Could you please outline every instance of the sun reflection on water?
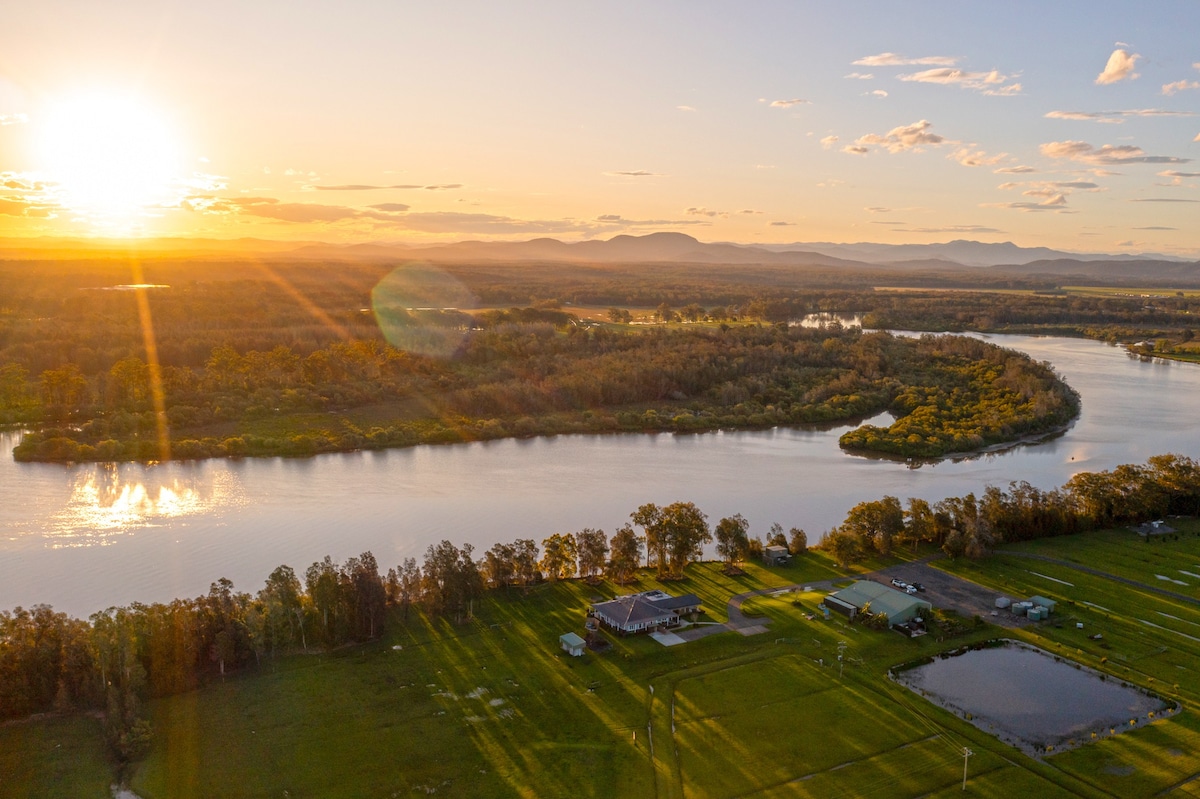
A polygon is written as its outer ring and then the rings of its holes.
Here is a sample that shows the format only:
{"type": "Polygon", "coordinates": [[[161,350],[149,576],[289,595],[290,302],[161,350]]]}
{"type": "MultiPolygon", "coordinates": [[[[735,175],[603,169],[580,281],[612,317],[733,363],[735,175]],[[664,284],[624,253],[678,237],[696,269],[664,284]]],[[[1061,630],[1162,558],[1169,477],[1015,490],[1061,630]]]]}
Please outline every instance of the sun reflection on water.
{"type": "Polygon", "coordinates": [[[167,474],[157,475],[150,471],[128,472],[117,464],[97,464],[82,469],[74,475],[70,496],[63,508],[54,515],[45,533],[52,548],[103,546],[138,530],[162,526],[164,523],[243,504],[244,496],[236,477],[228,472],[218,472],[212,475],[183,477],[167,474]]]}

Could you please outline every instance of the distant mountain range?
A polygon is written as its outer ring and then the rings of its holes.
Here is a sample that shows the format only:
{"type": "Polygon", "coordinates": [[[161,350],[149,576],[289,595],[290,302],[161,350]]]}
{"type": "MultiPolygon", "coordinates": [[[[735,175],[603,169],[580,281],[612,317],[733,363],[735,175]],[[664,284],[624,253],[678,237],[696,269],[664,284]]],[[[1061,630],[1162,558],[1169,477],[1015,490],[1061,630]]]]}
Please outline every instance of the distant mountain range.
{"type": "MultiPolygon", "coordinates": [[[[441,245],[414,246],[396,243],[339,244],[258,240],[158,239],[132,241],[140,257],[221,258],[238,259],[364,261],[418,260],[451,263],[473,262],[656,263],[759,265],[938,272],[986,269],[1005,274],[1060,276],[1123,282],[1151,279],[1200,283],[1200,262],[1155,253],[1137,254],[1072,253],[1039,247],[1027,248],[1008,242],[994,243],[960,240],[934,244],[808,243],[749,245],[721,242],[705,243],[683,233],[663,232],[641,236],[619,235],[609,239],[568,243],[547,237],[521,242],[467,241],[441,245]]],[[[105,258],[128,257],[131,241],[74,239],[0,239],[0,260],[105,258]]]]}

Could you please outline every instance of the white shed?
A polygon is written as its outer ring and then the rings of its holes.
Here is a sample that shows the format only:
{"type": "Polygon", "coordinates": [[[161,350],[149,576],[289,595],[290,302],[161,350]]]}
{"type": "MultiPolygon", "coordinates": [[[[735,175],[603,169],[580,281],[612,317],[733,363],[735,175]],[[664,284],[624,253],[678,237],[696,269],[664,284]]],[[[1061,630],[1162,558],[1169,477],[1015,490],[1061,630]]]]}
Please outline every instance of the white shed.
{"type": "Polygon", "coordinates": [[[585,640],[573,632],[569,632],[560,636],[560,642],[563,650],[572,656],[578,657],[583,655],[586,644],[585,640]]]}

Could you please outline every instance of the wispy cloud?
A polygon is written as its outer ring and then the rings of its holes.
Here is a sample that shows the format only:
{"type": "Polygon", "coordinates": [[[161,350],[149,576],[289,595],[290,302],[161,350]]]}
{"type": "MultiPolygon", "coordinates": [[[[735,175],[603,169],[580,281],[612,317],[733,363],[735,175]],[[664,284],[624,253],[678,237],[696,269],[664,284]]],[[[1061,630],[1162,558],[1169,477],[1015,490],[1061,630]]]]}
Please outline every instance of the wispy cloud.
{"type": "Polygon", "coordinates": [[[870,147],[879,147],[891,153],[897,153],[909,151],[919,151],[928,146],[934,147],[949,143],[944,137],[929,131],[933,124],[925,120],[894,128],[886,134],[867,134],[858,138],[852,146],[843,147],[843,151],[855,154],[866,154],[870,147]]]}
{"type": "Polygon", "coordinates": [[[1038,171],[1033,167],[1025,165],[1017,165],[1019,166],[1008,167],[1004,167],[993,170],[994,174],[1019,174],[1034,173],[1038,171]]]}
{"type": "Polygon", "coordinates": [[[24,113],[18,113],[14,114],[0,114],[0,127],[18,124],[23,124],[28,122],[28,115],[24,113]]]}
{"type": "Polygon", "coordinates": [[[1175,198],[1136,198],[1128,200],[1129,202],[1144,203],[1186,203],[1191,204],[1196,203],[1200,203],[1199,199],[1175,198]]]}
{"type": "MultiPolygon", "coordinates": [[[[990,90],[994,92],[1011,77],[994,70],[987,72],[974,72],[953,68],[938,68],[898,76],[901,81],[911,82],[930,83],[944,85],[954,85],[965,88],[983,91],[990,90]]],[[[1018,84],[1013,84],[1017,89],[1007,91],[1008,94],[1019,92],[1020,88],[1018,84]]]]}
{"type": "Polygon", "coordinates": [[[785,221],[773,221],[768,224],[771,226],[776,226],[780,227],[787,226],[796,226],[796,223],[785,221]]]}
{"type": "Polygon", "coordinates": [[[1064,211],[1067,202],[1066,195],[1060,193],[1050,195],[1041,202],[982,203],[980,207],[1019,210],[1025,212],[1064,211]]]}
{"type": "Polygon", "coordinates": [[[1111,84],[1127,79],[1132,80],[1140,76],[1133,71],[1137,60],[1142,57],[1138,54],[1129,54],[1126,50],[1118,48],[1112,52],[1103,71],[1095,78],[1095,83],[1101,85],[1111,84]]]}
{"type": "Polygon", "coordinates": [[[0,198],[0,215],[30,218],[55,218],[56,206],[37,202],[21,198],[0,198]]]}
{"type": "Polygon", "coordinates": [[[885,98],[889,96],[889,93],[884,90],[878,89],[870,92],[869,91],[869,95],[874,96],[880,98],[885,98]]]}
{"type": "Polygon", "coordinates": [[[1052,158],[1069,160],[1098,165],[1115,165],[1141,163],[1158,163],[1165,164],[1188,163],[1192,159],[1169,156],[1146,155],[1140,147],[1129,145],[1114,146],[1106,144],[1098,148],[1086,142],[1068,141],[1043,143],[1039,148],[1043,155],[1052,158]]]}
{"type": "Polygon", "coordinates": [[[1045,114],[1044,118],[1083,121],[1092,121],[1107,124],[1122,124],[1127,117],[1188,117],[1195,116],[1194,112],[1176,111],[1160,109],[1129,109],[1091,112],[1073,111],[1051,111],[1045,114]]]}
{"type": "Polygon", "coordinates": [[[675,109],[686,112],[695,112],[696,108],[691,106],[685,105],[678,105],[675,109]]]}
{"type": "Polygon", "coordinates": [[[402,184],[382,185],[360,184],[316,185],[309,187],[318,191],[365,191],[388,190],[413,190],[420,189],[434,191],[449,190],[462,188],[463,184],[456,183],[452,184],[433,184],[429,185],[415,184],[402,184]]]}
{"type": "Polygon", "coordinates": [[[895,232],[927,234],[995,234],[1004,233],[999,229],[978,225],[952,225],[941,227],[919,227],[899,229],[895,232]]]}
{"type": "Polygon", "coordinates": [[[871,73],[865,73],[853,72],[844,76],[845,79],[868,80],[873,79],[874,75],[871,73]]]}
{"type": "Polygon", "coordinates": [[[853,65],[874,67],[885,66],[909,66],[918,65],[941,66],[954,66],[958,61],[959,57],[935,56],[929,56],[914,58],[907,57],[894,53],[886,52],[880,54],[864,57],[852,62],[853,65]]]}
{"type": "Polygon", "coordinates": [[[369,206],[370,208],[388,213],[401,213],[409,211],[411,206],[401,203],[383,203],[369,206]]]}
{"type": "Polygon", "coordinates": [[[1008,156],[1007,152],[990,156],[984,151],[980,150],[973,150],[968,147],[961,147],[949,156],[960,164],[968,167],[991,166],[1000,162],[1008,156]]]}
{"type": "Polygon", "coordinates": [[[633,177],[637,178],[646,177],[663,177],[665,175],[644,170],[635,170],[631,171],[610,171],[602,173],[607,176],[626,177],[633,177]]]}
{"type": "Polygon", "coordinates": [[[1140,227],[1134,227],[1133,230],[1169,231],[1173,231],[1178,230],[1178,228],[1165,226],[1144,226],[1140,227]]]}
{"type": "Polygon", "coordinates": [[[1164,84],[1161,91],[1163,95],[1170,96],[1180,91],[1200,89],[1200,82],[1192,80],[1180,80],[1170,83],[1164,84]]]}
{"type": "Polygon", "coordinates": [[[686,214],[690,216],[720,217],[724,218],[729,216],[729,213],[725,211],[718,211],[709,209],[702,207],[690,207],[686,210],[686,214]]]}
{"type": "Polygon", "coordinates": [[[839,141],[839,137],[835,135],[829,135],[819,140],[824,149],[831,149],[833,145],[839,141]]]}
{"type": "Polygon", "coordinates": [[[769,107],[774,108],[787,108],[800,105],[810,104],[810,101],[804,99],[794,98],[793,99],[781,100],[775,100],[769,103],[769,107]]]}
{"type": "Polygon", "coordinates": [[[1200,172],[1187,172],[1172,170],[1167,170],[1156,173],[1161,177],[1186,178],[1200,178],[1200,172]]]}

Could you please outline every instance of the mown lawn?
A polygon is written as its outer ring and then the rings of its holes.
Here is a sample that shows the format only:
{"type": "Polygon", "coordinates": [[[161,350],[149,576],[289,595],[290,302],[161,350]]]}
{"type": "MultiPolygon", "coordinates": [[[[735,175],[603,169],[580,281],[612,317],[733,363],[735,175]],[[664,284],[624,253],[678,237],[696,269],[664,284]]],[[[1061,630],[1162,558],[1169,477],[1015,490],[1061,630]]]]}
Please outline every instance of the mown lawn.
{"type": "Polygon", "coordinates": [[[112,799],[109,787],[113,780],[113,767],[107,758],[101,736],[101,721],[89,716],[72,716],[0,724],[0,797],[27,799],[60,799],[64,797],[83,799],[112,799]]]}
{"type": "MultiPolygon", "coordinates": [[[[817,552],[786,568],[766,569],[749,563],[740,577],[723,575],[720,564],[694,564],[683,581],[661,585],[648,576],[628,587],[570,581],[490,594],[475,606],[475,620],[458,625],[414,615],[393,625],[385,641],[330,653],[291,656],[193,693],[152,702],[155,735],[150,755],[134,771],[131,788],[145,799],[200,797],[383,797],[421,795],[468,797],[596,796],[689,799],[961,795],[963,747],[972,749],[966,796],[1149,796],[1183,782],[1194,772],[1200,725],[1196,720],[1200,644],[1174,634],[1200,618],[1160,597],[1060,566],[1009,557],[945,565],[1013,596],[1038,592],[1063,600],[1057,620],[1019,633],[967,624],[968,634],[947,642],[869,631],[817,612],[822,592],[786,592],[755,597],[743,607],[770,623],[768,633],[749,637],[727,632],[668,648],[644,636],[614,638],[610,652],[570,659],[557,645],[560,633],[582,630],[584,608],[593,598],[653,588],[702,596],[709,620],[724,621],[726,601],[737,592],[828,580],[840,574],[817,552]],[[1013,635],[1181,699],[1186,709],[1171,719],[1038,762],[888,680],[888,667],[999,634],[1013,635]],[[1165,622],[1154,628],[1113,610],[1129,607],[1165,622]],[[1031,569],[1077,589],[1033,575],[1031,569]]],[[[0,727],[0,796],[103,796],[111,776],[94,719],[74,717],[0,727]]]]}

